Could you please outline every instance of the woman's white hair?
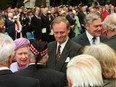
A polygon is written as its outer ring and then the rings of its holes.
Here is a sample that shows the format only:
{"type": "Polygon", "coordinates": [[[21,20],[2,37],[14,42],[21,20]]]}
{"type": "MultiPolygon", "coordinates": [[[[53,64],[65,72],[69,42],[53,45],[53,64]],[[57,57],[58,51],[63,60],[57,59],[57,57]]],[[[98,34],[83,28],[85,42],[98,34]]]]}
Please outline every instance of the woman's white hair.
{"type": "Polygon", "coordinates": [[[99,63],[96,59],[96,58],[93,57],[89,55],[83,54],[82,55],[76,56],[68,63],[67,68],[67,78],[71,80],[72,86],[73,87],[87,87],[91,86],[89,87],[98,86],[102,86],[103,84],[102,74],[101,67],[99,63]]]}

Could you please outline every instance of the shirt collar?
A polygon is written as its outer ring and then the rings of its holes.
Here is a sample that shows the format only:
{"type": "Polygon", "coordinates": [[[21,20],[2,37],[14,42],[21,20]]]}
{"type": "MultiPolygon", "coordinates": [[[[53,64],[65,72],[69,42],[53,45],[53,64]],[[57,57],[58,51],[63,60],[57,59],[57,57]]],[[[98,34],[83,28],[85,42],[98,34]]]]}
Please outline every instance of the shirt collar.
{"type": "MultiPolygon", "coordinates": [[[[35,63],[31,63],[28,65],[35,65],[35,63]]],[[[39,64],[42,65],[40,64],[44,65],[45,64],[39,63],[36,64],[39,64]]]]}
{"type": "Polygon", "coordinates": [[[88,31],[86,31],[87,39],[88,37],[89,41],[91,41],[93,37],[88,31]]]}
{"type": "MultiPolygon", "coordinates": [[[[93,37],[87,30],[86,33],[88,39],[90,43],[91,45],[93,40],[94,35],[93,37]]],[[[96,37],[95,43],[98,44],[100,43],[100,37],[96,37]]]]}
{"type": "Polygon", "coordinates": [[[9,68],[7,67],[0,67],[0,70],[9,70],[9,68]]]}
{"type": "Polygon", "coordinates": [[[67,38],[66,41],[61,44],[57,43],[57,48],[60,44],[61,46],[61,54],[69,38],[67,38]]]}

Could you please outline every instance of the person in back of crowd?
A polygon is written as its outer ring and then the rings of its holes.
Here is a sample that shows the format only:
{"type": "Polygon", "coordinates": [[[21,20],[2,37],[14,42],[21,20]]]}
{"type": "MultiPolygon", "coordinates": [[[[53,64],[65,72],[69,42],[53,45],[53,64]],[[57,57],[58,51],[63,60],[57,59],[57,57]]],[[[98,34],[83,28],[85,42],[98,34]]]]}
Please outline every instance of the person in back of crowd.
{"type": "Polygon", "coordinates": [[[12,17],[14,18],[15,28],[15,36],[16,34],[15,39],[23,37],[22,36],[22,26],[17,16],[12,17]]]}
{"type": "Polygon", "coordinates": [[[102,71],[101,68],[100,64],[96,59],[95,57],[85,54],[81,54],[83,55],[74,56],[76,57],[72,58],[72,60],[68,63],[67,68],[67,75],[68,83],[68,87],[102,87],[103,85],[102,71]]]}
{"type": "Polygon", "coordinates": [[[48,11],[48,8],[44,8],[40,11],[42,11],[42,13],[40,17],[41,17],[42,25],[42,40],[45,41],[49,42],[50,38],[49,35],[50,37],[49,33],[51,32],[50,27],[50,22],[47,15],[48,11]]]}
{"type": "Polygon", "coordinates": [[[104,80],[104,86],[102,87],[116,87],[116,54],[114,50],[107,45],[105,44],[98,44],[100,45],[95,45],[87,46],[84,48],[83,53],[86,54],[94,56],[100,63],[102,68],[102,73],[104,80]]]}
{"type": "Polygon", "coordinates": [[[31,39],[30,44],[31,42],[30,47],[29,55],[30,59],[30,63],[28,67],[26,69],[16,72],[17,75],[20,75],[34,78],[39,79],[41,84],[39,85],[42,87],[64,87],[65,75],[63,73],[47,68],[46,63],[47,62],[49,58],[48,59],[48,55],[47,52],[48,54],[47,42],[40,42],[37,40],[32,40],[31,39]]]}
{"type": "Polygon", "coordinates": [[[3,87],[40,87],[40,85],[39,81],[32,78],[19,76],[16,75],[10,71],[9,67],[12,62],[12,59],[15,48],[15,44],[11,37],[10,37],[7,35],[0,33],[0,86],[3,87]]]}
{"type": "Polygon", "coordinates": [[[82,6],[81,8],[80,6],[80,11],[78,13],[79,20],[81,27],[80,32],[81,34],[85,32],[85,29],[84,20],[87,14],[87,6],[82,6]]]}
{"type": "Polygon", "coordinates": [[[110,12],[106,11],[106,7],[104,6],[103,5],[101,13],[103,21],[108,15],[110,14],[108,13],[110,12]]]}
{"type": "Polygon", "coordinates": [[[10,70],[13,72],[15,72],[23,69],[27,67],[29,63],[28,53],[30,42],[28,39],[24,38],[19,38],[14,41],[16,45],[15,51],[14,58],[16,61],[17,62],[12,63],[10,67],[10,70]]]}
{"type": "Polygon", "coordinates": [[[73,31],[75,33],[75,37],[76,36],[80,35],[80,31],[79,30],[81,26],[80,25],[79,19],[77,15],[79,13],[74,10],[73,11],[74,19],[76,20],[75,23],[75,25],[73,31]]]}
{"type": "Polygon", "coordinates": [[[8,18],[6,19],[5,20],[5,27],[8,34],[14,41],[15,39],[15,25],[13,17],[13,13],[9,12],[8,14],[8,18]]]}
{"type": "Polygon", "coordinates": [[[31,20],[33,16],[33,15],[32,11],[28,11],[26,19],[26,31],[28,32],[32,32],[33,30],[31,24],[31,20]]]}
{"type": "Polygon", "coordinates": [[[20,16],[19,19],[20,22],[22,26],[22,37],[26,37],[26,31],[27,33],[26,26],[26,16],[22,11],[19,16],[20,16]]]}
{"type": "Polygon", "coordinates": [[[0,33],[5,33],[5,25],[4,27],[5,23],[3,16],[2,18],[2,13],[0,13],[0,33]]]}
{"type": "Polygon", "coordinates": [[[65,17],[66,15],[66,11],[63,10],[60,12],[60,16],[65,17]]]}
{"type": "Polygon", "coordinates": [[[103,26],[107,33],[108,41],[104,43],[106,44],[110,46],[110,47],[116,51],[116,13],[112,13],[112,14],[107,16],[105,20],[103,22],[103,26]]]}
{"type": "Polygon", "coordinates": [[[38,40],[42,39],[42,21],[40,16],[37,16],[41,13],[40,12],[37,8],[34,12],[34,15],[31,19],[31,28],[33,29],[34,33],[34,38],[38,40]]]}
{"type": "Polygon", "coordinates": [[[72,9],[68,9],[68,15],[67,13],[66,18],[69,22],[70,26],[70,30],[69,37],[72,38],[75,36],[74,30],[73,32],[76,22],[76,18],[75,20],[72,9]]]}
{"type": "Polygon", "coordinates": [[[89,45],[95,44],[99,44],[107,41],[107,37],[106,37],[102,35],[101,36],[102,22],[100,16],[96,15],[98,14],[92,13],[90,13],[86,16],[85,21],[86,32],[80,35],[73,38],[71,39],[74,41],[84,47],[84,46],[89,45]]]}

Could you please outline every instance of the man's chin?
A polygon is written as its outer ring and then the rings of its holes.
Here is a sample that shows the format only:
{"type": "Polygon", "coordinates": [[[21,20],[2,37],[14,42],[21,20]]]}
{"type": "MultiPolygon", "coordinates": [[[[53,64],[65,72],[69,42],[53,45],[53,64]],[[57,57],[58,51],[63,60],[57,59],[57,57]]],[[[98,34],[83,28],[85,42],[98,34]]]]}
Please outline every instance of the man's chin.
{"type": "Polygon", "coordinates": [[[58,43],[62,43],[62,41],[61,40],[57,40],[58,43]]]}
{"type": "Polygon", "coordinates": [[[94,36],[98,37],[102,34],[97,34],[94,36]]]}

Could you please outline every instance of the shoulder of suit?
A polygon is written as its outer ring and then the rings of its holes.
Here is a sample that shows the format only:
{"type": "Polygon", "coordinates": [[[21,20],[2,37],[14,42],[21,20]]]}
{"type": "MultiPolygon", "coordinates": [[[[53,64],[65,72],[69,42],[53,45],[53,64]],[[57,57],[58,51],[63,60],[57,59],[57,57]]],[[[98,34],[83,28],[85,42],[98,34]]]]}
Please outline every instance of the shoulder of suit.
{"type": "Polygon", "coordinates": [[[45,73],[49,76],[48,77],[60,79],[60,77],[65,77],[65,74],[61,72],[48,68],[44,70],[47,72],[45,73]]]}
{"type": "Polygon", "coordinates": [[[108,41],[108,38],[102,34],[101,33],[100,38],[103,40],[108,41]]]}
{"type": "Polygon", "coordinates": [[[84,33],[82,34],[80,34],[80,35],[73,38],[72,39],[73,41],[78,42],[78,40],[80,40],[87,34],[84,33]]]}
{"type": "Polygon", "coordinates": [[[50,42],[48,44],[48,48],[52,48],[57,42],[55,41],[50,42]]]}
{"type": "Polygon", "coordinates": [[[80,45],[74,41],[72,39],[71,41],[72,46],[71,44],[71,46],[75,48],[78,47],[76,48],[81,48],[81,45],[80,45]]]}
{"type": "Polygon", "coordinates": [[[56,43],[56,41],[51,41],[53,42],[49,42],[48,45],[51,45],[56,43]]]}

